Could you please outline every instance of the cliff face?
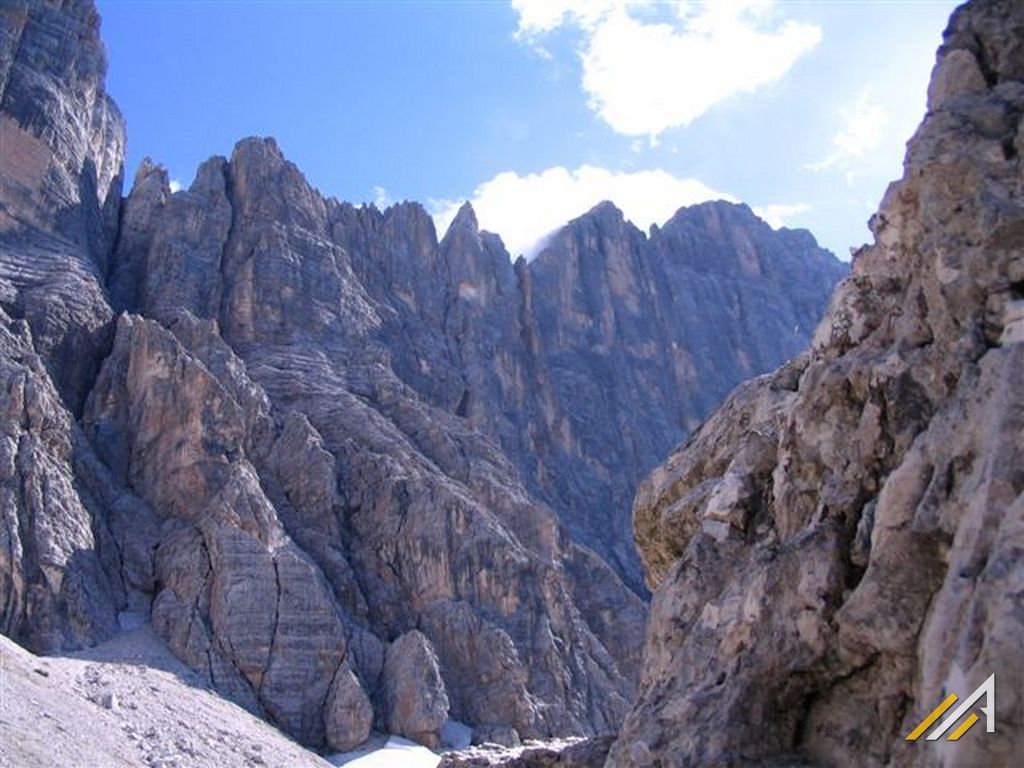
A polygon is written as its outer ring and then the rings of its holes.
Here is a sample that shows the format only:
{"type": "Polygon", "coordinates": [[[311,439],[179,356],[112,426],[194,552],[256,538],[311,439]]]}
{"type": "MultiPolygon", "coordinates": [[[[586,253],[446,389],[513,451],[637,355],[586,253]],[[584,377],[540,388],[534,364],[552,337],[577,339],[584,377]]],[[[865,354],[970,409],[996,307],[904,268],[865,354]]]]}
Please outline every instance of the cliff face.
{"type": "Polygon", "coordinates": [[[773,231],[745,206],[716,202],[681,210],[665,226],[645,236],[610,203],[602,203],[558,232],[533,262],[512,264],[498,236],[480,231],[471,206],[464,206],[439,245],[420,206],[399,206],[382,213],[342,205],[332,234],[350,256],[354,270],[371,299],[384,307],[375,340],[388,349],[395,372],[429,402],[467,419],[472,427],[495,440],[515,465],[528,489],[554,508],[573,536],[604,557],[635,590],[644,592],[627,513],[639,480],[663,458],[736,383],[800,352],[823,313],[829,291],[847,270],[803,231],[773,231]]]}
{"type": "Polygon", "coordinates": [[[105,296],[104,275],[117,225],[124,132],[121,117],[101,86],[106,64],[97,31],[98,20],[91,4],[29,6],[6,3],[0,11],[0,98],[0,351],[0,515],[4,521],[0,535],[0,630],[42,649],[92,642],[110,633],[114,625],[113,602],[117,599],[106,583],[114,548],[104,527],[93,517],[90,501],[79,490],[75,461],[88,451],[74,422],[109,339],[112,313],[105,296]]]}
{"type": "MultiPolygon", "coordinates": [[[[628,704],[636,671],[644,608],[605,564],[567,539],[550,510],[531,498],[498,448],[459,418],[429,401],[443,398],[441,375],[435,392],[421,396],[395,374],[396,368],[447,364],[443,346],[427,322],[404,340],[399,310],[376,299],[357,277],[354,265],[364,255],[355,236],[369,229],[382,260],[414,251],[429,220],[417,205],[369,215],[321,198],[268,140],[240,142],[231,159],[206,162],[189,190],[168,198],[141,177],[125,208],[151,213],[138,223],[140,250],[118,250],[118,260],[140,273],[136,314],[121,317],[113,347],[86,408],[82,425],[115,479],[141,496],[164,522],[156,558],[155,624],[176,651],[238,697],[249,695],[290,731],[316,743],[322,736],[318,717],[340,710],[361,713],[362,732],[325,735],[331,745],[355,744],[368,733],[374,711],[394,723],[387,701],[408,708],[388,691],[385,659],[387,643],[418,629],[440,666],[453,716],[474,724],[508,724],[526,735],[613,728],[628,704]],[[577,567],[593,580],[584,584],[573,578],[577,567]],[[587,680],[589,692],[579,691],[572,680],[587,680]]],[[[407,311],[432,312],[428,298],[408,294],[407,311]]]]}
{"type": "Polygon", "coordinates": [[[655,589],[639,701],[627,719],[609,762],[615,765],[729,765],[789,761],[826,765],[1010,765],[1024,746],[1021,589],[1024,584],[1024,237],[1021,113],[1024,106],[1024,6],[1013,1],[985,0],[962,7],[950,21],[931,82],[928,114],[908,147],[904,179],[890,187],[872,224],[876,242],[855,255],[852,275],[839,286],[808,354],[776,372],[743,385],[638,491],[634,512],[635,529],[649,584],[655,589]],[[997,675],[996,732],[985,734],[980,723],[958,742],[903,739],[949,692],[965,698],[992,673],[997,675]]]}
{"type": "Polygon", "coordinates": [[[683,209],[647,239],[611,204],[602,204],[555,235],[548,246],[526,269],[527,333],[530,339],[527,418],[518,425],[525,451],[510,450],[533,488],[559,511],[573,533],[611,561],[630,582],[639,581],[628,510],[639,481],[668,454],[737,383],[798,354],[823,313],[827,294],[846,270],[805,231],[773,231],[744,205],[714,202],[683,209]]]}
{"type": "Polygon", "coordinates": [[[148,162],[139,169],[129,196],[121,200],[122,121],[103,89],[104,57],[91,2],[7,4],[0,12],[3,165],[0,174],[0,630],[39,651],[93,644],[127,623],[149,619],[174,652],[221,690],[306,743],[340,749],[356,745],[376,726],[433,743],[448,716],[479,726],[511,726],[524,736],[612,731],[634,697],[646,608],[622,579],[636,577],[635,553],[623,543],[624,509],[634,483],[735,380],[779,361],[803,344],[841,268],[804,233],[771,231],[744,207],[714,203],[684,212],[647,238],[607,203],[566,227],[535,262],[512,264],[498,237],[479,230],[468,206],[440,243],[421,205],[357,208],[319,195],[270,140],[248,139],[202,165],[189,189],[171,195],[165,171],[148,162]]]}
{"type": "Polygon", "coordinates": [[[3,170],[0,181],[0,297],[9,313],[30,323],[35,344],[61,394],[73,410],[80,409],[99,356],[107,342],[104,330],[112,317],[102,286],[117,228],[125,132],[120,112],[103,89],[106,61],[97,32],[98,17],[91,3],[67,2],[30,9],[25,3],[5,3],[0,12],[0,144],[3,148],[3,170]]]}

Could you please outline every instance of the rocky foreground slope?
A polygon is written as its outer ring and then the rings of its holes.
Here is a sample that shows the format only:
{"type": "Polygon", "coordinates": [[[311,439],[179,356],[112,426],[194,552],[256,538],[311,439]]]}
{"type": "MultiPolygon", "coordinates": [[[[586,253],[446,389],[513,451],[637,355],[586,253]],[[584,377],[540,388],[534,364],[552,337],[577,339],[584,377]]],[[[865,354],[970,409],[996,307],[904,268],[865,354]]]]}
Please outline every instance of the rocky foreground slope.
{"type": "Polygon", "coordinates": [[[0,690],[0,767],[19,768],[34,766],[86,766],[94,768],[205,766],[229,768],[252,768],[256,766],[288,766],[292,768],[328,768],[330,763],[302,747],[259,718],[222,698],[197,674],[171,655],[148,627],[142,627],[97,647],[62,658],[35,656],[0,635],[0,669],[3,675],[0,690]]]}
{"type": "Polygon", "coordinates": [[[841,269],[806,233],[770,230],[743,206],[715,203],[687,210],[646,236],[607,203],[567,226],[534,262],[512,264],[498,237],[480,231],[468,206],[440,242],[423,207],[359,208],[320,196],[269,139],[248,139],[202,165],[189,189],[171,195],[165,171],[147,162],[122,200],[124,121],[104,89],[105,62],[96,11],[88,0],[3,3],[0,15],[0,632],[39,652],[88,646],[144,619],[203,680],[310,746],[346,750],[377,728],[434,744],[447,718],[532,736],[609,732],[617,727],[634,697],[646,609],[635,588],[635,556],[622,535],[625,505],[638,478],[738,379],[776,363],[803,346],[841,269]]]}
{"type": "Polygon", "coordinates": [[[654,595],[639,702],[628,716],[608,763],[617,766],[765,765],[1016,766],[1024,749],[1024,238],[1024,4],[1007,0],[977,0],[958,10],[950,21],[929,88],[927,117],[908,146],[904,178],[890,187],[872,224],[876,243],[855,255],[852,275],[841,284],[807,354],[770,375],[746,383],[639,489],[634,512],[637,541],[654,595]],[[994,734],[979,723],[960,740],[906,741],[904,737],[951,692],[965,698],[993,672],[997,675],[994,734]]]}

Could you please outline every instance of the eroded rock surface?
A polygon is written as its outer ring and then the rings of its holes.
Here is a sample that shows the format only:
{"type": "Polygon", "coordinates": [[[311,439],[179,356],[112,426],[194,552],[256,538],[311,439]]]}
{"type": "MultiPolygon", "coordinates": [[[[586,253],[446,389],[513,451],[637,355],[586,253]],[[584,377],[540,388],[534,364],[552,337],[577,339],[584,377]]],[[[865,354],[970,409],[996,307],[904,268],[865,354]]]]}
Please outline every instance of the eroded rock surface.
{"type": "Polygon", "coordinates": [[[669,222],[645,235],[611,203],[602,203],[555,234],[536,260],[511,262],[499,236],[480,230],[473,209],[466,203],[438,245],[429,216],[418,204],[401,204],[383,212],[327,201],[331,238],[342,246],[377,315],[372,338],[388,350],[391,366],[400,379],[433,405],[465,418],[474,429],[494,439],[514,464],[528,490],[549,504],[575,537],[607,560],[637,592],[644,591],[628,513],[637,484],[738,381],[765,371],[803,349],[824,310],[829,292],[846,269],[803,231],[773,231],[745,206],[716,202],[680,210],[669,222]]]}
{"type": "Polygon", "coordinates": [[[80,409],[108,339],[104,333],[112,315],[104,293],[104,281],[116,235],[122,188],[122,171],[125,140],[124,121],[103,86],[107,63],[98,32],[98,16],[91,2],[38,3],[10,2],[0,9],[0,144],[3,148],[3,171],[0,175],[0,299],[9,315],[29,321],[36,349],[72,412],[80,409]]]}
{"type": "MultiPolygon", "coordinates": [[[[798,354],[823,313],[827,295],[846,270],[805,231],[773,231],[744,205],[713,202],[682,209],[647,238],[611,204],[603,203],[553,236],[546,249],[520,271],[525,288],[525,334],[530,344],[523,410],[529,416],[520,428],[522,450],[510,449],[532,487],[560,512],[573,534],[613,562],[629,582],[640,581],[628,511],[640,481],[740,382],[798,354]]],[[[481,398],[479,409],[511,399],[508,392],[481,398]]],[[[481,423],[496,423],[497,417],[489,414],[481,423]]]]}
{"type": "Polygon", "coordinates": [[[494,744],[445,753],[442,758],[438,768],[602,768],[614,739],[612,734],[585,739],[532,743],[526,745],[503,749],[494,744]]]}
{"type": "Polygon", "coordinates": [[[851,277],[840,284],[808,354],[771,375],[744,384],[639,490],[634,511],[637,540],[654,595],[640,695],[608,760],[615,766],[788,764],[974,766],[1015,764],[1024,744],[1024,621],[1020,609],[1024,570],[1024,349],[1019,339],[1020,303],[1024,296],[1024,177],[1020,158],[1024,143],[1024,5],[985,0],[963,6],[951,19],[932,80],[928,115],[909,145],[904,179],[890,187],[872,224],[876,243],[856,254],[851,277]],[[980,723],[958,742],[903,739],[951,691],[965,698],[994,671],[997,675],[996,732],[987,734],[980,723]]]}

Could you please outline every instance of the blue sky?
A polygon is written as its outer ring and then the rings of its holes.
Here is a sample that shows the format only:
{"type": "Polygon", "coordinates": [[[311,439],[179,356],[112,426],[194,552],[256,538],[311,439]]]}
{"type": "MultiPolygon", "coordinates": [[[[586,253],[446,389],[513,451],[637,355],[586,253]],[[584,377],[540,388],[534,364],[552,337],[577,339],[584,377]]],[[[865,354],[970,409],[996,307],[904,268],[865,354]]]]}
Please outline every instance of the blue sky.
{"type": "Polygon", "coordinates": [[[269,134],[323,193],[356,203],[419,200],[429,207],[442,231],[460,201],[472,199],[483,227],[500,233],[513,252],[531,254],[545,233],[604,198],[613,199],[640,228],[664,221],[679,206],[717,197],[745,201],[776,225],[807,227],[841,258],[870,237],[865,224],[889,182],[900,176],[904,145],[924,113],[927,78],[953,3],[945,0],[790,2],[763,0],[716,0],[710,3],[627,3],[610,0],[512,0],[508,2],[150,2],[98,0],[109,59],[108,88],[128,118],[128,176],[145,155],[164,164],[177,182],[188,186],[199,163],[213,154],[228,154],[238,138],[269,134]]]}

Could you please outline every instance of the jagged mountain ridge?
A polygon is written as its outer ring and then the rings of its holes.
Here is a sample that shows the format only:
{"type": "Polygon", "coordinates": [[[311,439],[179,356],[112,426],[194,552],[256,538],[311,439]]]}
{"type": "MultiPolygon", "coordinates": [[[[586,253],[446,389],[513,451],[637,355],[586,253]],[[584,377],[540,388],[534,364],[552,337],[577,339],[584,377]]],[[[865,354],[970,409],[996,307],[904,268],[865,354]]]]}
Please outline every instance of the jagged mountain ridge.
{"type": "Polygon", "coordinates": [[[41,651],[91,644],[118,631],[118,619],[147,617],[173,650],[220,689],[308,744],[345,749],[376,728],[391,728],[431,743],[447,715],[481,726],[513,726],[524,736],[607,731],[616,728],[633,697],[645,611],[642,602],[584,542],[602,550],[629,576],[631,550],[616,539],[631,484],[717,397],[688,387],[703,375],[720,387],[801,345],[840,269],[800,233],[773,233],[742,207],[714,204],[687,211],[647,238],[606,204],[568,226],[535,262],[512,264],[496,236],[480,232],[468,207],[440,244],[423,207],[358,208],[321,197],[270,140],[244,139],[229,158],[210,158],[188,190],[171,195],[163,169],[145,163],[122,202],[123,121],[103,88],[104,58],[91,2],[15,3],[0,8],[0,135],[5,151],[0,183],[0,364],[4,372],[0,458],[2,632],[41,651]],[[691,361],[703,316],[724,320],[713,333],[742,337],[776,329],[764,358],[751,348],[691,361]],[[394,647],[412,650],[431,673],[411,679],[394,647]],[[640,344],[647,303],[657,304],[659,331],[640,344]],[[792,267],[806,257],[812,278],[793,291],[792,267]],[[671,267],[681,276],[666,288],[653,270],[671,267]],[[608,380],[609,370],[636,369],[630,381],[608,380]],[[629,419],[630,408],[648,401],[642,422],[629,419]],[[708,300],[688,299],[688,281],[708,300]],[[766,302],[774,316],[754,316],[766,302]]]}
{"type": "Polygon", "coordinates": [[[682,210],[646,237],[612,203],[602,203],[555,234],[535,260],[512,263],[498,236],[479,229],[472,207],[464,205],[438,246],[434,243],[431,222],[420,205],[410,203],[384,212],[341,205],[343,224],[333,229],[370,295],[394,311],[384,311],[381,336],[399,376],[432,402],[467,419],[473,427],[495,439],[516,465],[530,490],[553,506],[576,537],[608,559],[636,590],[643,592],[626,513],[638,480],[686,434],[735,383],[797,353],[823,311],[822,298],[846,270],[803,231],[773,231],[745,206],[717,201],[682,210]],[[423,349],[433,352],[425,367],[423,349]]]}
{"type": "Polygon", "coordinates": [[[649,582],[654,590],[639,699],[607,760],[613,766],[767,765],[1006,766],[1019,764],[1024,741],[1024,613],[1024,202],[1024,4],[1007,0],[973,0],[953,13],[933,71],[925,119],[908,145],[904,178],[890,186],[871,224],[876,242],[855,254],[851,276],[840,284],[809,352],[774,373],[745,383],[639,489],[634,510],[635,529],[649,582]],[[951,693],[963,701],[994,673],[995,693],[971,709],[983,721],[944,729],[925,719],[951,693]],[[924,721],[928,738],[906,739],[924,721]],[[946,738],[971,727],[958,741],[946,738]]]}
{"type": "MultiPolygon", "coordinates": [[[[433,405],[467,419],[473,428],[497,441],[516,466],[530,491],[551,505],[576,538],[599,553],[642,595],[638,560],[630,540],[628,511],[636,484],[735,383],[799,352],[824,308],[823,298],[846,269],[801,230],[774,232],[745,206],[717,201],[682,210],[648,238],[609,203],[601,204],[557,233],[535,261],[512,263],[498,236],[479,229],[472,208],[466,203],[439,244],[427,211],[417,203],[396,204],[385,211],[320,198],[272,143],[252,138],[239,144],[225,173],[238,161],[246,175],[253,154],[264,154],[293,186],[281,193],[297,200],[319,199],[314,217],[325,216],[324,233],[347,254],[349,267],[364,295],[355,300],[348,286],[318,289],[379,316],[362,336],[341,342],[340,325],[316,329],[317,344],[370,345],[386,357],[397,376],[433,405]]],[[[164,252],[178,245],[152,241],[170,196],[165,173],[146,163],[125,203],[127,233],[118,247],[112,292],[114,308],[158,315],[162,306],[194,306],[197,316],[217,319],[234,346],[248,342],[232,332],[212,270],[221,264],[217,243],[227,240],[232,207],[225,199],[205,200],[220,211],[190,243],[190,262],[171,265],[164,252]],[[157,298],[155,284],[172,283],[191,294],[157,298]]],[[[260,306],[273,312],[292,313],[268,287],[260,306]]],[[[318,322],[307,314],[277,335],[316,328],[318,322]]],[[[189,194],[205,195],[209,176],[202,170],[189,194]]],[[[360,318],[348,318],[345,327],[359,326],[360,318]]]]}

